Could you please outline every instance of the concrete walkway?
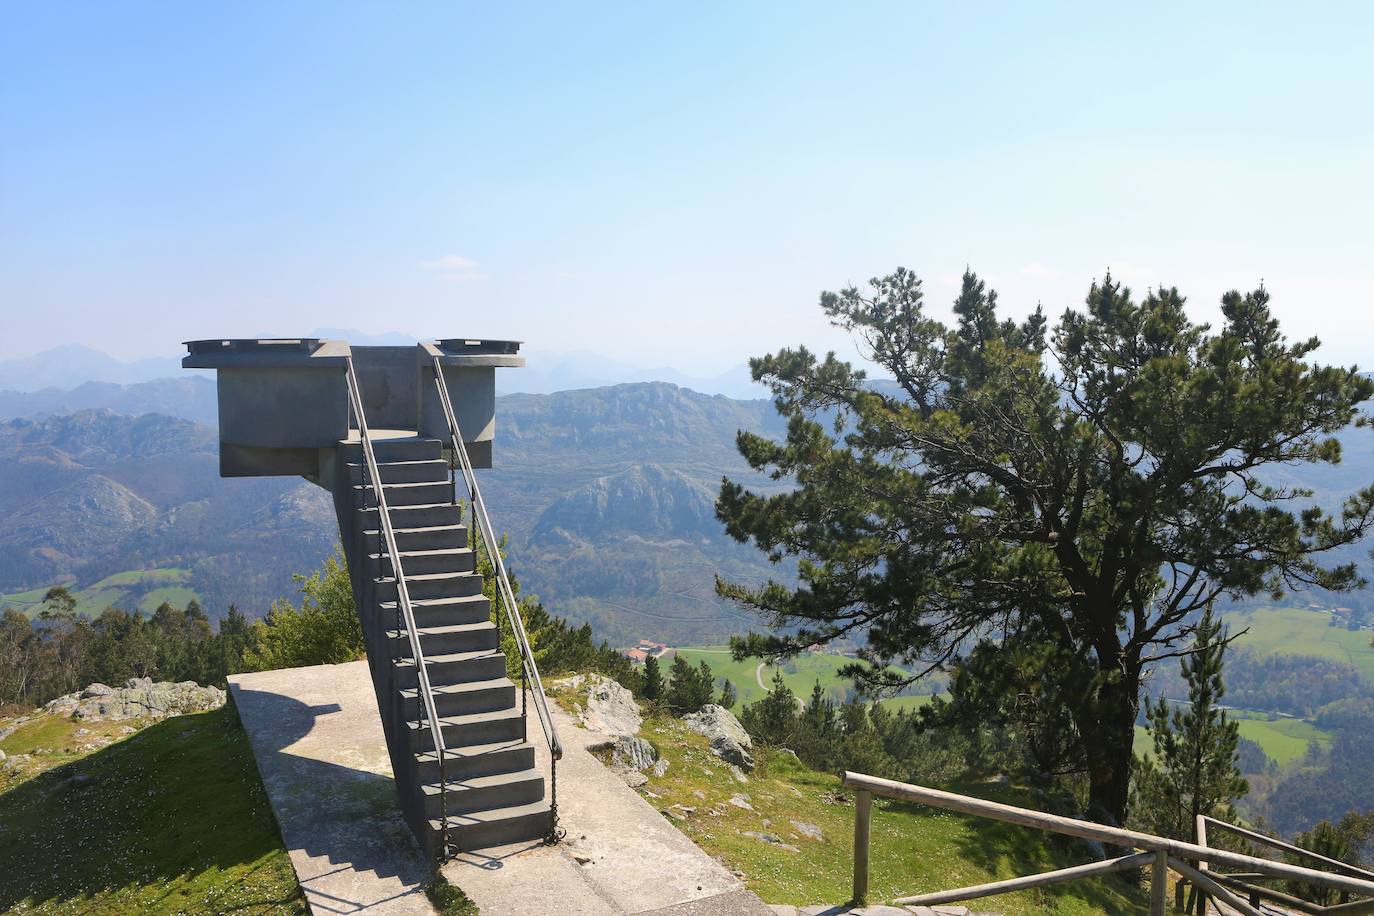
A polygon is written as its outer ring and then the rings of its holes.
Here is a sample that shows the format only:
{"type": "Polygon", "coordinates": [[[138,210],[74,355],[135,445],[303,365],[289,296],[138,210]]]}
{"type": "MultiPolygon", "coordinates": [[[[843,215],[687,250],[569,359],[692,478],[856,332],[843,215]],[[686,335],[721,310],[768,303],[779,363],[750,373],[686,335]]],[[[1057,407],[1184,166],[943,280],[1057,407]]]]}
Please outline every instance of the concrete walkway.
{"type": "MultiPolygon", "coordinates": [[[[564,842],[551,848],[535,842],[458,856],[444,867],[443,874],[477,903],[483,916],[623,916],[627,914],[697,916],[774,916],[773,912],[734,877],[593,756],[588,749],[606,741],[606,736],[581,728],[552,702],[549,706],[565,750],[557,769],[560,824],[568,831],[564,842]]],[[[531,709],[529,739],[540,750],[539,765],[548,774],[548,753],[538,721],[531,709]]]]}
{"type": "MultiPolygon", "coordinates": [[[[348,913],[389,914],[434,913],[422,889],[431,871],[399,813],[389,763],[366,662],[231,676],[230,687],[296,872],[313,913],[323,916],[348,913]]],[[[444,875],[477,903],[483,916],[619,916],[631,914],[694,916],[774,916],[771,910],[587,751],[605,737],[577,727],[567,715],[551,706],[566,751],[558,767],[558,804],[567,839],[555,848],[533,843],[462,855],[444,867],[444,875]]],[[[539,764],[548,776],[548,757],[538,719],[530,712],[530,740],[543,751],[539,764]]]]}
{"type": "Polygon", "coordinates": [[[366,661],[235,675],[229,678],[230,690],[253,749],[257,765],[299,881],[313,914],[320,916],[359,913],[392,916],[435,913],[422,889],[432,873],[398,808],[392,773],[366,661]]]}

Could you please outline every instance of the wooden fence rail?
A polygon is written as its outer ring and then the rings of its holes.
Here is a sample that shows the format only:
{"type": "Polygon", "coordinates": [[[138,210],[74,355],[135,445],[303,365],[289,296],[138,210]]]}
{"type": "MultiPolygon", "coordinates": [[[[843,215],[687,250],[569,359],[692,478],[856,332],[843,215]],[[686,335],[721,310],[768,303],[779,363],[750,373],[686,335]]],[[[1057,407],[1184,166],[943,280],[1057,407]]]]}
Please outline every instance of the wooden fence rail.
{"type": "MultiPolygon", "coordinates": [[[[901,898],[895,903],[932,905],[1004,893],[1133,868],[1152,865],[1151,916],[1164,916],[1166,900],[1167,869],[1172,869],[1206,894],[1199,898],[1204,909],[1207,897],[1218,899],[1246,916],[1262,916],[1254,891],[1268,891],[1250,884],[1234,890],[1226,885],[1235,880],[1221,873],[1208,873],[1209,866],[1220,865],[1242,869],[1260,876],[1312,883],[1350,894],[1374,897],[1374,874],[1309,853],[1308,858],[1339,869],[1334,873],[1205,846],[1205,824],[1201,824],[1201,845],[1023,808],[848,771],[842,783],[856,792],[853,893],[856,904],[866,903],[869,891],[869,837],[874,795],[923,804],[938,808],[1142,851],[1096,863],[960,889],[901,898]],[[1236,896],[1238,889],[1250,899],[1236,896]]],[[[1311,912],[1347,914],[1374,913],[1374,898],[1315,909],[1311,912]]],[[[1265,837],[1266,844],[1291,851],[1297,849],[1265,837]]]]}

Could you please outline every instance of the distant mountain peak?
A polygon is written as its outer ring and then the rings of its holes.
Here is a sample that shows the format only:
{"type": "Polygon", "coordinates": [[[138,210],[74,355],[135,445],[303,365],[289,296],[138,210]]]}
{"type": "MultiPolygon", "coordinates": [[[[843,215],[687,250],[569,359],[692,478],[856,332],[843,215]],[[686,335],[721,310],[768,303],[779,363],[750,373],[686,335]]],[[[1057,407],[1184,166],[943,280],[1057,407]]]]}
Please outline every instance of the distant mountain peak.
{"type": "Polygon", "coordinates": [[[712,494],[704,487],[678,472],[653,463],[637,463],[615,473],[603,476],[554,501],[541,515],[532,535],[532,542],[550,544],[575,539],[632,536],[654,539],[704,538],[720,532],[720,525],[715,519],[712,494]]]}

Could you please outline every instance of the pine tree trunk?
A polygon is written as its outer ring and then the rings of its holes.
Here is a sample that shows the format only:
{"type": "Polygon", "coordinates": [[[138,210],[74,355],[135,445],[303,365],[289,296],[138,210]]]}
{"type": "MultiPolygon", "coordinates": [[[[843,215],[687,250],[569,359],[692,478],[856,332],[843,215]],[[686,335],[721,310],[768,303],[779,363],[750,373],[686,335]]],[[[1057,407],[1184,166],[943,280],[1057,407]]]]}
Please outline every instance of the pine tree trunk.
{"type": "Polygon", "coordinates": [[[1115,678],[1109,679],[1100,690],[1095,704],[1082,711],[1085,721],[1080,720],[1080,729],[1084,737],[1088,755],[1090,783],[1087,816],[1097,822],[1118,826],[1124,824],[1128,810],[1135,721],[1138,710],[1139,680],[1135,675],[1123,676],[1118,668],[1115,678]]]}

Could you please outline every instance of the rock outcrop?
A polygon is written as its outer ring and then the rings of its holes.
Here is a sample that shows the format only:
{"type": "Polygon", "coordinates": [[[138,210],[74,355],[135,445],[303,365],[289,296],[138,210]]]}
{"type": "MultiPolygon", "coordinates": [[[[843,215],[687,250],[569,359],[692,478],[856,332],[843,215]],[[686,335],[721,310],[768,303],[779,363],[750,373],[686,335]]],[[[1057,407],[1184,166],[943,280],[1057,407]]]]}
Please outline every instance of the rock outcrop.
{"type": "Polygon", "coordinates": [[[215,687],[203,687],[194,682],[154,682],[149,678],[131,678],[119,689],[95,682],[79,693],[66,694],[51,701],[43,707],[46,713],[69,716],[86,721],[117,721],[136,718],[159,718],[211,710],[223,706],[226,700],[225,692],[215,687]]]}
{"type": "Polygon", "coordinates": [[[631,738],[637,735],[643,720],[638,706],[632,693],[616,681],[596,674],[571,678],[568,684],[576,690],[585,684],[588,688],[586,705],[579,717],[580,724],[589,730],[596,731],[614,737],[626,736],[631,738]]]}
{"type": "Polygon", "coordinates": [[[651,743],[641,737],[620,735],[612,749],[612,764],[616,767],[623,767],[637,771],[642,771],[653,767],[658,759],[658,754],[651,743]]]}
{"type": "Polygon", "coordinates": [[[707,737],[713,754],[747,772],[753,771],[752,740],[736,717],[726,708],[709,703],[698,712],[685,716],[682,721],[691,729],[707,737]]]}

